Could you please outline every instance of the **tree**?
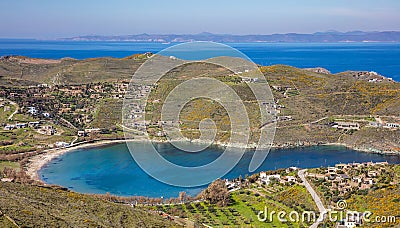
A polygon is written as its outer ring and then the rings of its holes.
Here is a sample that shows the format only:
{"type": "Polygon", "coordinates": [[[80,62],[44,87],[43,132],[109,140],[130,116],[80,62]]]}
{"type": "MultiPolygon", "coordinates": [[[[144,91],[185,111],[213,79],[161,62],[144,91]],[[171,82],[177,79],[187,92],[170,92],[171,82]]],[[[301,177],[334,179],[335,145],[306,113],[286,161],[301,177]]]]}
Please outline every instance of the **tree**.
{"type": "Polygon", "coordinates": [[[181,203],[184,203],[186,200],[186,193],[187,192],[183,191],[179,193],[179,199],[181,203]]]}
{"type": "Polygon", "coordinates": [[[223,180],[219,179],[209,185],[207,189],[206,189],[201,193],[201,197],[205,200],[209,202],[211,204],[216,204],[223,207],[227,205],[228,204],[230,199],[230,195],[228,190],[223,180]]]}

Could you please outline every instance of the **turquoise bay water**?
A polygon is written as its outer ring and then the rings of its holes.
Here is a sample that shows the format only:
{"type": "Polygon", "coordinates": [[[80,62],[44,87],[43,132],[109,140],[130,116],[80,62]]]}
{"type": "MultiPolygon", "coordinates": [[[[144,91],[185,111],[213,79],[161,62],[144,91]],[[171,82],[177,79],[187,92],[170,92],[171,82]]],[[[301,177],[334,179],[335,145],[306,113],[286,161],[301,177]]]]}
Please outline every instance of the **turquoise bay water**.
{"type": "MultiPolygon", "coordinates": [[[[315,67],[319,66],[326,68],[334,73],[350,70],[363,71],[375,71],[385,76],[390,77],[397,81],[400,81],[400,43],[229,43],[227,44],[241,51],[252,59],[255,63],[263,65],[284,64],[302,68],[315,67]]],[[[10,40],[0,39],[0,56],[5,55],[21,55],[39,58],[51,58],[56,59],[66,57],[70,57],[78,59],[109,56],[112,57],[125,57],[137,53],[151,52],[156,53],[174,44],[148,43],[118,42],[98,42],[54,41],[22,40],[10,40]]]]}
{"type": "MultiPolygon", "coordinates": [[[[41,169],[39,173],[42,180],[50,184],[55,184],[67,187],[72,190],[85,193],[109,193],[124,196],[140,195],[152,197],[177,197],[180,191],[185,191],[191,195],[196,195],[206,187],[184,188],[171,186],[160,182],[147,175],[135,162],[131,156],[125,144],[118,144],[109,146],[76,150],[58,157],[41,169]]],[[[271,170],[293,166],[309,168],[333,165],[339,163],[378,161],[387,161],[391,163],[400,163],[400,156],[387,156],[360,152],[337,146],[316,146],[314,147],[272,150],[262,165],[256,172],[271,170]]],[[[194,166],[203,165],[218,158],[223,151],[220,147],[212,147],[199,153],[189,153],[178,150],[169,144],[156,144],[159,153],[168,160],[177,164],[188,166],[194,166]]],[[[253,152],[249,151],[243,157],[237,165],[224,178],[235,178],[249,173],[248,168],[253,152]]],[[[179,178],[179,173],[171,173],[159,166],[159,171],[165,175],[173,175],[179,178]]]]}

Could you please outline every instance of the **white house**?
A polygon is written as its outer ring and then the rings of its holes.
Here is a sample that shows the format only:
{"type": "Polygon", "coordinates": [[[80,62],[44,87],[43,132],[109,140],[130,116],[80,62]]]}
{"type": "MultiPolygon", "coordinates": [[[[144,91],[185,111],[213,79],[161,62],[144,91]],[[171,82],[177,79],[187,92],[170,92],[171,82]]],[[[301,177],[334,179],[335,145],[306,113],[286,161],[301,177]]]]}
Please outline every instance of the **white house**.
{"type": "Polygon", "coordinates": [[[276,180],[279,181],[281,180],[281,176],[279,175],[268,175],[264,178],[260,180],[265,183],[267,185],[269,185],[270,184],[272,180],[276,180]]]}
{"type": "Polygon", "coordinates": [[[13,125],[6,125],[4,128],[4,130],[12,130],[16,127],[13,125]]]}
{"type": "Polygon", "coordinates": [[[57,142],[56,141],[55,146],[61,148],[69,146],[69,143],[63,142],[57,142]]]}
{"type": "Polygon", "coordinates": [[[35,107],[28,107],[28,113],[33,114],[31,115],[36,115],[38,111],[35,107]]]}
{"type": "Polygon", "coordinates": [[[386,126],[384,127],[391,128],[400,128],[400,125],[396,123],[386,123],[386,126]]]}
{"type": "Polygon", "coordinates": [[[285,176],[284,180],[285,178],[287,182],[294,183],[296,182],[296,177],[292,176],[285,176]]]}

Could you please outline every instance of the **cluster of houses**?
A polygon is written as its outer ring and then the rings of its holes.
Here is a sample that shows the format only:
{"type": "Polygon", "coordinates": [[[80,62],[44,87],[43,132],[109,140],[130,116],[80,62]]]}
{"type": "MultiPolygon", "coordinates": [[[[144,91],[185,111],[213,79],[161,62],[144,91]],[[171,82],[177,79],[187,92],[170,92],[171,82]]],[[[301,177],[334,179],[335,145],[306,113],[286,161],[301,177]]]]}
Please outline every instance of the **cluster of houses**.
{"type": "MultiPolygon", "coordinates": [[[[178,123],[174,123],[171,121],[162,121],[152,122],[148,120],[145,120],[145,106],[141,99],[145,98],[149,94],[151,90],[154,86],[146,85],[137,85],[139,86],[132,87],[132,91],[126,99],[131,99],[131,103],[126,103],[126,105],[129,105],[129,112],[124,114],[126,114],[125,119],[125,124],[129,127],[143,133],[149,126],[161,128],[164,126],[171,126],[178,123]]],[[[159,137],[165,136],[165,133],[162,131],[157,131],[156,134],[159,137]]],[[[161,100],[154,100],[153,103],[157,103],[161,100]]]]}
{"type": "MultiPolygon", "coordinates": [[[[265,172],[260,172],[258,182],[261,184],[269,185],[273,183],[288,184],[294,184],[299,183],[296,177],[288,175],[282,176],[278,174],[271,174],[269,175],[265,172]]],[[[298,168],[296,167],[291,167],[286,169],[286,173],[289,173],[298,170],[298,168]]]]}
{"type": "Polygon", "coordinates": [[[353,77],[359,80],[364,80],[369,82],[370,83],[379,83],[387,81],[392,82],[393,82],[393,80],[392,78],[388,78],[378,74],[377,72],[371,71],[370,72],[366,71],[357,71],[355,72],[351,72],[353,77]]]}
{"type": "MultiPolygon", "coordinates": [[[[0,92],[0,96],[3,96],[8,99],[15,101],[21,107],[20,111],[36,118],[40,117],[45,119],[62,118],[68,121],[77,128],[83,128],[88,125],[93,121],[93,111],[99,99],[106,98],[123,99],[129,87],[129,81],[121,81],[113,83],[101,83],[78,85],[60,85],[50,86],[46,84],[42,84],[21,88],[18,87],[6,88],[0,92]]],[[[150,90],[151,86],[138,86],[133,88],[136,97],[144,97],[150,90]]],[[[7,129],[13,129],[13,126],[8,126],[7,129]]],[[[4,106],[4,102],[0,102],[4,106]]]]}
{"type": "Polygon", "coordinates": [[[298,95],[299,93],[299,91],[295,88],[288,86],[278,86],[274,85],[273,87],[272,85],[272,89],[283,94],[284,97],[287,98],[293,95],[298,95]]]}
{"type": "Polygon", "coordinates": [[[236,180],[231,181],[227,179],[225,179],[225,184],[229,192],[235,191],[240,189],[241,183],[240,181],[236,179],[236,180]]]}
{"type": "Polygon", "coordinates": [[[245,77],[241,77],[242,81],[242,82],[249,83],[254,83],[259,82],[259,78],[255,78],[245,77]]]}
{"type": "Polygon", "coordinates": [[[277,115],[281,113],[281,110],[285,108],[285,106],[281,104],[279,104],[279,100],[277,98],[275,101],[275,98],[273,102],[262,102],[262,104],[265,108],[268,114],[273,115],[271,116],[276,116],[276,121],[288,121],[293,119],[292,116],[279,116],[277,115]]]}
{"type": "Polygon", "coordinates": [[[27,109],[27,113],[33,116],[41,115],[42,116],[46,118],[50,118],[51,115],[49,114],[51,113],[39,111],[36,107],[28,107],[27,109]]]}
{"type": "Polygon", "coordinates": [[[9,102],[4,100],[5,99],[0,98],[0,108],[3,108],[4,110],[4,112],[6,112],[10,110],[10,106],[8,106],[9,102]]]}
{"type": "Polygon", "coordinates": [[[396,129],[400,129],[400,124],[398,123],[388,123],[374,122],[370,122],[369,125],[370,127],[381,128],[396,129]]]}
{"type": "Polygon", "coordinates": [[[91,99],[96,99],[109,97],[117,99],[122,98],[127,91],[129,87],[129,81],[122,81],[121,82],[111,83],[106,83],[90,85],[82,85],[66,86],[57,89],[65,95],[75,97],[88,97],[91,99]]]}
{"type": "Polygon", "coordinates": [[[38,133],[46,135],[53,135],[58,132],[57,131],[52,125],[44,125],[45,121],[41,120],[42,121],[34,121],[26,123],[7,124],[5,125],[4,126],[3,130],[7,131],[11,131],[15,129],[19,129],[28,128],[35,129],[38,133]]]}
{"type": "Polygon", "coordinates": [[[83,137],[95,134],[97,134],[101,133],[101,129],[99,128],[89,128],[87,129],[81,130],[77,132],[77,136],[79,137],[83,137]]]}
{"type": "MultiPolygon", "coordinates": [[[[360,124],[356,122],[344,122],[337,121],[339,122],[333,122],[329,124],[331,127],[336,128],[342,130],[360,130],[360,124]]],[[[369,122],[369,127],[381,128],[394,129],[392,130],[400,129],[400,125],[399,123],[381,122],[373,121],[375,122],[369,122]]]]}
{"type": "Polygon", "coordinates": [[[331,183],[330,191],[337,191],[339,196],[343,196],[347,193],[352,191],[352,189],[364,190],[369,189],[377,183],[377,179],[388,164],[387,162],[378,162],[376,163],[370,162],[366,163],[360,163],[338,164],[334,167],[330,167],[326,168],[326,172],[323,174],[311,173],[307,173],[307,177],[312,177],[318,179],[322,179],[330,183],[331,183]]]}
{"type": "Polygon", "coordinates": [[[31,122],[25,123],[7,124],[4,126],[4,130],[11,130],[25,128],[40,129],[38,128],[42,127],[43,123],[45,123],[45,121],[33,121],[31,122]]]}

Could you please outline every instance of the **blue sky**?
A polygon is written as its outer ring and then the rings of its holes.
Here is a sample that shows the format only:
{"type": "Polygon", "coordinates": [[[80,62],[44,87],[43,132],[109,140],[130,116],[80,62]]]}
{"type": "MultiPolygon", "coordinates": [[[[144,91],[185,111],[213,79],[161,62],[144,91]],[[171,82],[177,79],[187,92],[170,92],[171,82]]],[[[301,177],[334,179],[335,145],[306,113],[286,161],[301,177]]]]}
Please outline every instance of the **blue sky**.
{"type": "Polygon", "coordinates": [[[266,0],[241,1],[233,0],[201,0],[196,1],[184,0],[78,0],[59,1],[51,0],[17,0],[9,1],[5,0],[0,2],[0,38],[57,38],[91,34],[108,35],[117,35],[146,33],[155,34],[174,33],[178,34],[207,32],[237,34],[264,34],[296,32],[301,33],[311,33],[319,31],[335,30],[342,31],[364,30],[365,31],[400,30],[400,1],[396,0],[281,0],[272,1],[266,0]]]}

